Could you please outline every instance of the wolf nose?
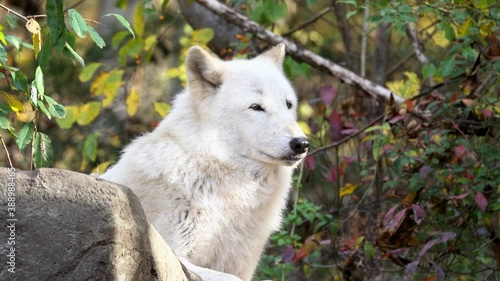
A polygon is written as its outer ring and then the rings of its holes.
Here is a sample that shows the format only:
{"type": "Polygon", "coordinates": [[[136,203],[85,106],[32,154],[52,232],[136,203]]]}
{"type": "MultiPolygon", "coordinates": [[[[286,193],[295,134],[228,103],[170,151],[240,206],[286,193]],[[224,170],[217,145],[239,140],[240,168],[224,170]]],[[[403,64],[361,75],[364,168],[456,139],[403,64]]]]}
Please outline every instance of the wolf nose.
{"type": "Polygon", "coordinates": [[[309,145],[307,138],[303,137],[298,137],[300,138],[295,138],[290,141],[290,147],[294,153],[301,154],[305,152],[306,152],[307,149],[309,145]]]}

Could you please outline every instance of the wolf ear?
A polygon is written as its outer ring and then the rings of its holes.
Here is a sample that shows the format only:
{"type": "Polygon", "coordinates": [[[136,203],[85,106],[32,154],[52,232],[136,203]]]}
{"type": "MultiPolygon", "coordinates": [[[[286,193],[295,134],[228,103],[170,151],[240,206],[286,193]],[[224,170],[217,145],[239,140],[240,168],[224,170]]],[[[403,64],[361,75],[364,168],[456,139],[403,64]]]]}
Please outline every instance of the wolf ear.
{"type": "Polygon", "coordinates": [[[283,62],[285,55],[285,46],[282,42],[274,47],[262,54],[255,58],[271,60],[278,68],[282,69],[283,62]]]}
{"type": "Polygon", "coordinates": [[[186,61],[186,65],[188,85],[191,93],[203,95],[208,94],[215,94],[216,88],[222,84],[222,76],[224,72],[224,65],[222,61],[200,47],[198,46],[194,46],[189,49],[186,61]]]}

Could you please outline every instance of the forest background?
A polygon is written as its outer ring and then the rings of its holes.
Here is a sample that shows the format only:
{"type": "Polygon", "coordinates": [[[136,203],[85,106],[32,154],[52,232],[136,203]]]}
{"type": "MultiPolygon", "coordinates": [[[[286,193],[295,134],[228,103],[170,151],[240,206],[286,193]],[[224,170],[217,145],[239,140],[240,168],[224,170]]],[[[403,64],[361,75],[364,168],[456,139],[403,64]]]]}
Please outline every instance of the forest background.
{"type": "Polygon", "coordinates": [[[285,42],[288,53],[284,68],[299,96],[299,122],[311,141],[310,153],[294,176],[295,185],[282,229],[271,237],[254,280],[500,280],[500,130],[500,4],[493,0],[459,0],[455,1],[257,0],[241,1],[187,0],[97,1],[75,0],[7,0],[0,3],[0,138],[2,145],[2,166],[29,169],[52,167],[99,174],[116,161],[122,148],[135,137],[154,128],[169,111],[172,99],[185,85],[184,59],[187,49],[194,44],[201,45],[226,59],[251,57],[280,42],[285,42]]]}

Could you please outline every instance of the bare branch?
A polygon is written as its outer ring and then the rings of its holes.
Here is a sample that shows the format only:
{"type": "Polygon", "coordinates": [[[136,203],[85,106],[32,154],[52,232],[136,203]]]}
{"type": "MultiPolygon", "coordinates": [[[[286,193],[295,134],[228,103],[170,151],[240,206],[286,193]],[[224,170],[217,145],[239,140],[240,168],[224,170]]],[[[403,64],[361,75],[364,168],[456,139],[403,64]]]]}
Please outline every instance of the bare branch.
{"type": "Polygon", "coordinates": [[[362,31],[361,53],[360,68],[360,74],[362,78],[366,77],[366,54],[368,31],[368,25],[369,9],[368,0],[365,0],[364,17],[362,31]]]}
{"type": "Polygon", "coordinates": [[[310,19],[305,22],[304,22],[291,30],[281,35],[284,37],[287,37],[299,30],[302,29],[315,22],[329,12],[332,11],[332,7],[331,6],[326,8],[321,11],[316,15],[310,19]]]}
{"type": "Polygon", "coordinates": [[[18,13],[2,4],[0,4],[0,8],[1,7],[6,10],[9,12],[7,13],[11,13],[15,15],[20,18],[25,19],[23,20],[28,21],[28,19],[24,16],[18,13]]]}
{"type": "Polygon", "coordinates": [[[276,34],[268,30],[263,27],[215,0],[196,0],[201,4],[230,23],[240,26],[244,31],[252,33],[256,37],[272,45],[283,43],[286,47],[287,52],[295,58],[301,60],[318,69],[324,70],[335,76],[339,77],[345,83],[359,87],[369,94],[378,99],[389,100],[392,93],[397,104],[401,104],[405,101],[402,97],[391,92],[390,90],[362,77],[345,68],[306,49],[300,47],[294,42],[276,34]]]}
{"type": "Polygon", "coordinates": [[[10,167],[13,168],[13,166],[9,152],[4,141],[3,137],[0,134],[0,140],[6,153],[6,155],[8,159],[10,167]]]}

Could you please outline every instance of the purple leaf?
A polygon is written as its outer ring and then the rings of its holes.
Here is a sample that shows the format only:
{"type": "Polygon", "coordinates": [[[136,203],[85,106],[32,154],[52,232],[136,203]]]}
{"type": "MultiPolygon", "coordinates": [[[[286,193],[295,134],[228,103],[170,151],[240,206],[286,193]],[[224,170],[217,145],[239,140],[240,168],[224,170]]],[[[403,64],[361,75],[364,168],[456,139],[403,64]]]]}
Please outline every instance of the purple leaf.
{"type": "Polygon", "coordinates": [[[481,210],[483,212],[485,212],[487,206],[487,202],[488,203],[486,198],[481,192],[477,192],[475,196],[475,201],[478,206],[481,210]]]}
{"type": "Polygon", "coordinates": [[[444,243],[455,238],[456,237],[456,233],[452,232],[444,232],[442,233],[441,242],[443,242],[444,243]]]}
{"type": "Polygon", "coordinates": [[[295,255],[294,250],[292,246],[288,246],[285,250],[283,254],[283,256],[280,262],[282,263],[286,263],[288,264],[292,263],[293,259],[295,255]]]}
{"type": "Polygon", "coordinates": [[[341,132],[343,128],[344,127],[343,122],[341,117],[337,111],[332,111],[332,112],[329,118],[330,124],[330,131],[332,138],[333,141],[337,141],[340,140],[342,135],[341,132]]]}
{"type": "Polygon", "coordinates": [[[399,121],[405,117],[402,115],[397,115],[395,116],[389,120],[390,125],[391,124],[394,124],[398,122],[399,121]]]}
{"type": "Polygon", "coordinates": [[[385,215],[383,219],[383,225],[384,227],[387,226],[394,215],[395,210],[396,210],[399,205],[395,205],[390,209],[389,210],[385,215]]]}
{"type": "Polygon", "coordinates": [[[310,155],[306,157],[305,162],[305,167],[309,169],[310,170],[314,170],[316,166],[315,161],[314,155],[310,155]]]}
{"type": "Polygon", "coordinates": [[[445,280],[445,274],[444,272],[439,265],[434,262],[432,262],[433,265],[436,272],[436,277],[435,281],[441,281],[445,280]]]}
{"type": "Polygon", "coordinates": [[[325,239],[327,240],[323,240],[319,241],[320,245],[330,245],[331,243],[331,239],[325,239]]]}
{"type": "Polygon", "coordinates": [[[459,195],[454,196],[450,196],[449,198],[451,200],[459,200],[463,199],[468,196],[471,192],[467,192],[459,195]]]}
{"type": "Polygon", "coordinates": [[[405,281],[409,280],[409,275],[413,273],[415,271],[419,264],[419,260],[416,260],[406,265],[405,269],[404,276],[403,280],[405,281]]]}
{"type": "Polygon", "coordinates": [[[351,128],[347,129],[341,130],[341,134],[347,136],[354,134],[360,131],[356,128],[351,128]]]}
{"type": "Polygon", "coordinates": [[[354,157],[344,156],[343,155],[342,160],[346,165],[349,165],[356,160],[355,159],[354,157]]]}
{"type": "Polygon", "coordinates": [[[430,248],[437,244],[441,242],[441,239],[434,239],[432,240],[427,242],[421,250],[419,254],[419,258],[423,256],[430,248]]]}
{"type": "Polygon", "coordinates": [[[426,165],[423,165],[419,170],[419,180],[421,181],[425,180],[428,174],[433,170],[430,166],[426,165]]]}
{"type": "Polygon", "coordinates": [[[412,208],[414,216],[414,219],[417,224],[420,224],[422,220],[426,217],[426,213],[424,209],[419,205],[413,203],[412,208]]]}
{"type": "Polygon", "coordinates": [[[320,96],[325,105],[330,105],[336,95],[336,89],[329,85],[321,88],[320,92],[320,96]]]}
{"type": "Polygon", "coordinates": [[[400,226],[406,216],[408,209],[405,208],[400,211],[394,216],[385,229],[391,234],[391,235],[395,233],[400,226]]]}
{"type": "Polygon", "coordinates": [[[492,111],[488,109],[484,109],[481,111],[483,115],[484,115],[489,119],[493,118],[492,117],[492,111]]]}

